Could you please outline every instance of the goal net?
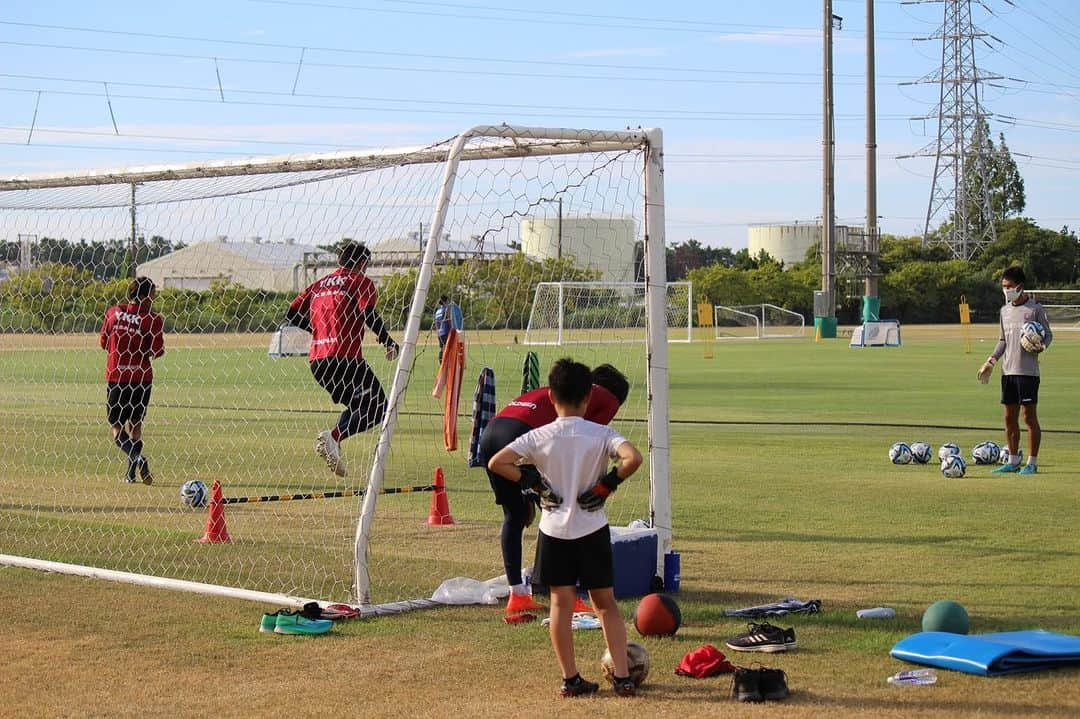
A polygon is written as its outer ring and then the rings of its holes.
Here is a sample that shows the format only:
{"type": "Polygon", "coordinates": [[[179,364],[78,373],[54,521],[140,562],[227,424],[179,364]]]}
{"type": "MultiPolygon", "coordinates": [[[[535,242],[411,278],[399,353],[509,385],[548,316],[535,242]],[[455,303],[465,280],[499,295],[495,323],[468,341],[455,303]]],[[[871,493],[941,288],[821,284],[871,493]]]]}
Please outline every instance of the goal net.
{"type": "Polygon", "coordinates": [[[1080,330],[1080,290],[1026,290],[1026,292],[1035,298],[1045,309],[1052,331],[1075,331],[1080,330]]]}
{"type": "MultiPolygon", "coordinates": [[[[0,563],[53,568],[289,604],[305,599],[352,602],[375,608],[429,596],[448,577],[492,578],[502,574],[499,534],[502,519],[483,469],[468,467],[473,391],[482,368],[493,369],[500,408],[519,394],[526,350],[520,345],[540,283],[633,278],[635,245],[643,245],[648,277],[665,277],[660,132],[568,130],[485,126],[422,147],[0,179],[0,260],[8,278],[0,283],[0,438],[0,563]],[[336,270],[336,249],[345,237],[365,242],[373,254],[366,272],[378,288],[378,310],[402,351],[390,362],[368,331],[363,354],[389,397],[384,422],[341,443],[347,476],[335,476],[313,450],[317,434],[334,426],[342,408],[316,383],[306,361],[273,358],[306,352],[308,337],[291,328],[278,333],[290,303],[308,284],[336,270]],[[153,389],[143,427],[143,453],[152,466],[153,485],[125,483],[127,458],[113,442],[106,416],[105,361],[97,335],[107,308],[123,303],[135,275],[152,279],[158,290],[152,308],[163,316],[165,354],[153,362],[153,389]],[[432,312],[443,294],[462,311],[466,355],[459,403],[449,408],[431,395],[440,363],[432,312]],[[229,543],[197,543],[208,526],[208,509],[185,507],[178,490],[188,479],[221,484],[229,543]],[[560,247],[549,228],[606,226],[618,230],[590,236],[566,232],[560,247]],[[437,467],[445,478],[445,497],[430,492],[437,467]],[[453,525],[429,524],[436,509],[449,511],[453,525]]],[[[631,380],[630,395],[612,425],[649,455],[647,464],[606,506],[613,526],[648,519],[659,533],[658,554],[671,549],[666,393],[668,288],[658,283],[633,294],[650,342],[612,346],[595,339],[577,343],[569,354],[590,366],[611,362],[631,380]]],[[[537,348],[542,377],[565,349],[537,348]]],[[[526,534],[525,556],[530,557],[535,532],[526,534]]]]}
{"type": "Polygon", "coordinates": [[[714,310],[714,324],[716,339],[770,339],[803,337],[805,329],[805,318],[800,314],[769,303],[759,303],[747,305],[729,306],[715,305],[714,310]]]}
{"type": "MultiPolygon", "coordinates": [[[[524,340],[525,345],[550,345],[612,343],[645,341],[647,328],[646,297],[647,288],[644,282],[597,282],[541,282],[536,288],[524,340]]],[[[668,341],[689,343],[692,339],[692,284],[688,282],[667,282],[665,301],[665,314],[668,341]]]]}
{"type": "Polygon", "coordinates": [[[849,346],[854,347],[871,347],[875,346],[890,347],[896,347],[901,346],[900,324],[897,320],[868,321],[854,329],[849,346]]]}

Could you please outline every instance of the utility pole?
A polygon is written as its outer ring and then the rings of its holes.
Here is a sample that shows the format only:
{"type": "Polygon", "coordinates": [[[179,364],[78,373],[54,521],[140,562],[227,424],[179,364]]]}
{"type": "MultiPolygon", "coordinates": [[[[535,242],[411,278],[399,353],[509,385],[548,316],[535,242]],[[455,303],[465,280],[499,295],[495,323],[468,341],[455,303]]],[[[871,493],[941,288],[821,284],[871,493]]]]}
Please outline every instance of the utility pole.
{"type": "Polygon", "coordinates": [[[876,97],[874,0],[866,0],[866,79],[867,85],[866,98],[866,249],[875,250],[869,256],[869,271],[864,281],[864,296],[869,299],[864,300],[864,322],[876,318],[878,308],[871,305],[879,305],[878,290],[878,262],[879,232],[878,228],[876,155],[877,151],[876,132],[876,97]],[[866,316],[871,309],[875,317],[871,318],[866,316]]]}
{"type": "Polygon", "coordinates": [[[837,321],[835,312],[836,298],[835,235],[834,145],[832,40],[834,21],[838,27],[842,19],[832,13],[832,0],[824,0],[823,37],[823,137],[822,141],[823,157],[822,240],[822,288],[815,298],[815,322],[817,335],[824,338],[835,338],[837,321]]]}

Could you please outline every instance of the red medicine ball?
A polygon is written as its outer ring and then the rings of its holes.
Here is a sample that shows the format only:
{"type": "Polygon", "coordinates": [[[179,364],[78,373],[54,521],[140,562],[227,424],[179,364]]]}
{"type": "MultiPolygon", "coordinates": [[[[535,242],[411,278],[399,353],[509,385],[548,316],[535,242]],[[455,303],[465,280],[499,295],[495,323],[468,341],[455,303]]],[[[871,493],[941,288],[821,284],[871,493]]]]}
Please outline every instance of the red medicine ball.
{"type": "Polygon", "coordinates": [[[675,634],[681,625],[681,612],[675,601],[665,594],[654,593],[645,596],[640,601],[634,613],[634,625],[641,636],[671,636],[675,634]]]}

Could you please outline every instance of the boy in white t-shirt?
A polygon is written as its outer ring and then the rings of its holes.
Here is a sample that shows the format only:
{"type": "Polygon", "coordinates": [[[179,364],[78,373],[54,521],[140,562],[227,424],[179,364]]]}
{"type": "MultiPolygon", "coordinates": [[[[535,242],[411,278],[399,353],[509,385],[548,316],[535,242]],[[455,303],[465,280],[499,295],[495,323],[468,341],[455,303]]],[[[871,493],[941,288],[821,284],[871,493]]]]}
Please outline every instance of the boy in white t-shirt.
{"type": "Polygon", "coordinates": [[[578,581],[588,591],[615,666],[615,691],[622,696],[631,696],[636,692],[627,667],[626,632],[613,591],[614,571],[609,527],[603,506],[610,493],[642,464],[641,452],[613,429],[584,419],[593,383],[589,367],[565,358],[553,364],[548,377],[549,391],[558,416],[553,422],[522,435],[494,455],[487,466],[492,472],[537,491],[541,495],[542,514],[533,579],[549,587],[551,595],[550,637],[564,679],[559,694],[566,697],[594,694],[600,686],[581,677],[576,665],[571,623],[578,581]],[[609,459],[618,459],[618,465],[608,470],[609,459]]]}

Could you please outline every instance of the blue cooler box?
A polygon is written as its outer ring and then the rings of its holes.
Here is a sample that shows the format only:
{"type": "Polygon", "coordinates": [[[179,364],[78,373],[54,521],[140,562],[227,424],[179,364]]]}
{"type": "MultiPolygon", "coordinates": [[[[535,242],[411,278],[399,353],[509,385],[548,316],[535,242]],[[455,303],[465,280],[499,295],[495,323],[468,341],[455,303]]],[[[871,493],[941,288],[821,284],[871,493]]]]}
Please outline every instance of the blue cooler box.
{"type": "Polygon", "coordinates": [[[650,593],[653,579],[657,574],[658,537],[655,528],[633,529],[611,526],[611,530],[614,569],[614,594],[616,598],[640,597],[650,593]]]}

